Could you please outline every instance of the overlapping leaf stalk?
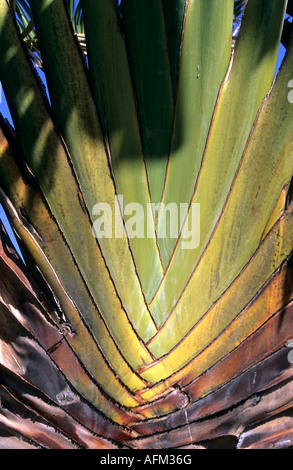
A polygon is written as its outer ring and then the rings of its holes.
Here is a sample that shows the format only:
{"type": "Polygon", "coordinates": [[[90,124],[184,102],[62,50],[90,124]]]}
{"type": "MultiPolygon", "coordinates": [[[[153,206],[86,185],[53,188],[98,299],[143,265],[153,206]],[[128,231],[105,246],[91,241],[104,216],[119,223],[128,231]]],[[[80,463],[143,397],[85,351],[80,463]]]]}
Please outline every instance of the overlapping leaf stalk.
{"type": "Polygon", "coordinates": [[[288,84],[293,75],[293,47],[291,38],[284,63],[275,81],[274,75],[287,1],[248,0],[236,45],[232,47],[233,1],[209,0],[122,0],[121,5],[109,0],[82,0],[75,9],[72,1],[33,0],[14,3],[0,0],[0,77],[11,112],[14,130],[1,118],[0,145],[0,197],[21,244],[26,266],[15,256],[2,229],[0,314],[1,319],[1,426],[22,438],[23,445],[47,447],[180,447],[219,437],[217,430],[239,439],[239,446],[245,446],[246,425],[263,421],[261,405],[250,414],[254,393],[264,394],[265,419],[292,406],[292,400],[273,390],[265,394],[273,384],[290,391],[292,387],[286,344],[292,337],[292,267],[290,260],[293,238],[290,187],[293,165],[292,105],[288,97],[288,84]],[[159,237],[165,218],[162,209],[153,212],[151,203],[162,207],[186,205],[189,209],[185,224],[192,227],[192,206],[200,205],[200,243],[187,250],[183,235],[159,237]],[[106,204],[122,228],[118,237],[95,238],[92,229],[97,215],[94,209],[97,203],[106,204]],[[129,208],[134,203],[143,208],[141,223],[149,228],[148,236],[129,238],[129,208]],[[237,413],[225,424],[225,413],[200,427],[198,421],[243,402],[241,424],[237,413]],[[47,97],[31,60],[32,44],[36,44],[48,88],[47,97]],[[20,409],[35,417],[33,433],[20,409]],[[76,34],[85,34],[86,46],[76,34]],[[253,378],[253,386],[243,386],[253,378]]]}

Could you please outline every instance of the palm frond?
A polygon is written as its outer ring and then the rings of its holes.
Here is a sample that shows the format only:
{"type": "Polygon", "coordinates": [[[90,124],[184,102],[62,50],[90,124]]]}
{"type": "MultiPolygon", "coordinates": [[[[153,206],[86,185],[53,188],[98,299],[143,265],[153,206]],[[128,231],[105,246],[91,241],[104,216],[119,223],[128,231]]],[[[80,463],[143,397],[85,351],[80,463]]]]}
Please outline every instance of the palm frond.
{"type": "Polygon", "coordinates": [[[60,1],[38,0],[0,1],[0,77],[13,121],[13,129],[0,116],[0,199],[22,249],[23,262],[0,224],[0,447],[80,449],[158,449],[290,447],[292,440],[292,302],[293,207],[292,202],[293,147],[292,106],[288,93],[293,71],[293,30],[284,26],[285,12],[291,13],[292,2],[259,0],[240,1],[226,0],[102,0],[60,1]],[[275,70],[281,39],[288,51],[276,77],[275,70]],[[30,56],[41,65],[46,82],[45,92],[30,56]]]}

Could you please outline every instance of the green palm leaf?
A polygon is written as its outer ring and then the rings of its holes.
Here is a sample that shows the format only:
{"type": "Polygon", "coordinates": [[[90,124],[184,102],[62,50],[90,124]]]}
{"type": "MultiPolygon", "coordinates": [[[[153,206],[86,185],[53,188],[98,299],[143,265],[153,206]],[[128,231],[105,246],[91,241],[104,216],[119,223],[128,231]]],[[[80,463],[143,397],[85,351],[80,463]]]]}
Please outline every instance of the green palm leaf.
{"type": "Polygon", "coordinates": [[[16,253],[2,224],[0,228],[0,447],[80,449],[222,448],[289,447],[293,427],[286,413],[292,406],[292,373],[290,350],[292,337],[292,256],[293,234],[292,203],[293,141],[291,83],[293,75],[293,36],[285,12],[290,14],[292,3],[282,0],[219,1],[215,0],[81,0],[0,0],[0,77],[13,121],[12,126],[0,116],[0,199],[19,242],[24,261],[16,253]],[[281,40],[288,50],[277,77],[275,69],[281,40]],[[45,89],[38,74],[45,78],[45,89]]]}

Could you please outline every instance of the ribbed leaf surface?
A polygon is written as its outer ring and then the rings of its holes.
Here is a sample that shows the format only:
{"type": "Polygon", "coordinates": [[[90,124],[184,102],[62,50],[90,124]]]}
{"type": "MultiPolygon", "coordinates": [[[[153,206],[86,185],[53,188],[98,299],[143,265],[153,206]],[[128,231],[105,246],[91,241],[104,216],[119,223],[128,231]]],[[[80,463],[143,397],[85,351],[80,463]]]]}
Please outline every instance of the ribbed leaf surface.
{"type": "Polygon", "coordinates": [[[201,448],[223,446],[243,448],[288,447],[291,435],[292,386],[291,358],[293,282],[292,273],[293,219],[292,192],[293,156],[293,110],[289,85],[293,75],[293,37],[288,42],[288,50],[278,76],[274,76],[287,1],[283,0],[250,0],[246,2],[211,0],[98,0],[67,1],[37,0],[11,2],[0,0],[0,77],[13,121],[13,127],[0,117],[0,199],[21,245],[24,263],[15,252],[4,228],[0,226],[0,447],[77,449],[84,448],[201,448]],[[233,21],[246,6],[236,44],[232,40],[233,21]],[[43,88],[34,66],[40,59],[48,89],[43,88]]]}

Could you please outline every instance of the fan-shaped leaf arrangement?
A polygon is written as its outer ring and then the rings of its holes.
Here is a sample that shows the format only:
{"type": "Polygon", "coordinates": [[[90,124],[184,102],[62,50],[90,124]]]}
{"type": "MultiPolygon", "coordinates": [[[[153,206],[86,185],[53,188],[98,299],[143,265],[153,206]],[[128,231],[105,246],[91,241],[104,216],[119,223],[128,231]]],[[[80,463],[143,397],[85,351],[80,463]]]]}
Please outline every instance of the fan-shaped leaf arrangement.
{"type": "Polygon", "coordinates": [[[281,0],[248,0],[236,45],[232,48],[233,0],[123,0],[121,4],[108,0],[84,0],[74,10],[74,2],[35,0],[17,2],[17,11],[5,0],[0,0],[0,75],[15,129],[1,119],[0,148],[1,201],[20,240],[25,265],[14,251],[5,231],[1,227],[0,356],[1,370],[0,447],[91,448],[122,448],[289,447],[293,437],[292,413],[293,387],[289,345],[292,338],[292,272],[293,212],[290,187],[293,165],[293,107],[288,84],[293,77],[293,46],[291,37],[283,65],[274,82],[274,74],[287,1],[281,0]],[[48,97],[41,84],[28,51],[28,33],[46,76],[48,97]]]}

